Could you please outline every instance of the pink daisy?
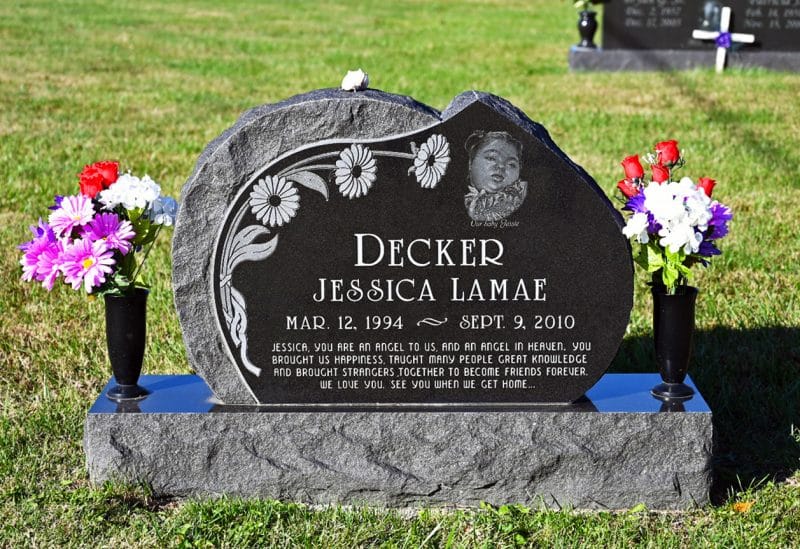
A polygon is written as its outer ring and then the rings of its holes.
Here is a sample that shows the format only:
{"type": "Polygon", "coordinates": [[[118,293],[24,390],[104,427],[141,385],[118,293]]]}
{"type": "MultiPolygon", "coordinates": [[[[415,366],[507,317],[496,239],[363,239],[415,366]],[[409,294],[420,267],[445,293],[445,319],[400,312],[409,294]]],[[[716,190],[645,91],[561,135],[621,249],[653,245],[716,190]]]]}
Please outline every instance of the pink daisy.
{"type": "Polygon", "coordinates": [[[49,291],[52,290],[56,280],[61,273],[62,261],[62,255],[64,251],[64,246],[62,241],[56,241],[39,255],[37,265],[37,273],[36,280],[42,282],[43,287],[49,291]]]}
{"type": "Polygon", "coordinates": [[[95,213],[91,198],[82,195],[64,196],[60,203],[60,207],[51,213],[49,217],[50,225],[58,236],[69,236],[74,228],[83,226],[88,223],[93,219],[95,213]]]}
{"type": "Polygon", "coordinates": [[[118,250],[124,255],[128,253],[132,247],[131,242],[136,236],[131,223],[127,220],[121,220],[117,214],[111,213],[102,213],[98,215],[84,228],[83,237],[92,241],[103,240],[109,249],[118,250]]]}
{"type": "Polygon", "coordinates": [[[103,284],[106,280],[106,275],[113,272],[113,266],[115,262],[113,258],[113,251],[109,249],[104,240],[91,241],[87,239],[80,239],[67,246],[62,256],[63,262],[61,267],[67,284],[71,284],[73,289],[78,290],[82,283],[87,293],[92,293],[92,290],[103,284]]]}
{"type": "Polygon", "coordinates": [[[30,229],[34,235],[34,239],[19,246],[24,253],[23,258],[19,261],[23,269],[22,280],[29,281],[34,279],[41,282],[46,289],[51,290],[60,272],[60,256],[63,251],[63,244],[56,239],[53,230],[45,223],[40,218],[38,226],[31,226],[30,229]]]}

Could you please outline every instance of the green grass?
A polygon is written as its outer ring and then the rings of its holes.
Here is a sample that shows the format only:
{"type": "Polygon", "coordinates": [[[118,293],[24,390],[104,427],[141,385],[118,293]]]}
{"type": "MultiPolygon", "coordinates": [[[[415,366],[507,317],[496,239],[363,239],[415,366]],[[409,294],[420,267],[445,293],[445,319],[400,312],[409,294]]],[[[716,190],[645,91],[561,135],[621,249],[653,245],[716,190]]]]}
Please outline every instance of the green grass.
{"type": "MultiPolygon", "coordinates": [[[[567,47],[577,39],[572,4],[561,0],[430,2],[242,2],[224,6],[217,2],[7,2],[0,4],[0,200],[0,274],[4,288],[0,300],[0,545],[8,545],[422,546],[607,545],[682,546],[788,546],[800,536],[800,275],[800,75],[747,70],[658,73],[572,74],[566,68],[567,47]],[[310,509],[298,505],[259,501],[160,501],[139,487],[88,485],[81,446],[83,420],[89,406],[110,375],[103,340],[102,304],[61,287],[50,293],[21,281],[15,245],[26,239],[26,227],[43,214],[53,195],[73,192],[83,164],[112,157],[137,173],[150,173],[169,194],[178,194],[203,147],[248,108],[316,88],[337,86],[345,71],[360,66],[370,73],[373,87],[407,95],[441,109],[462,90],[481,89],[506,97],[548,128],[554,140],[610,194],[621,175],[620,159],[671,137],[679,140],[687,158],[689,175],[717,178],[715,194],[737,212],[722,257],[698,276],[697,342],[691,373],[714,411],[716,435],[714,505],[680,513],[537,511],[514,507],[445,513],[423,510],[410,516],[364,509],[310,509]],[[749,512],[734,506],[753,501],[749,512]]],[[[189,372],[169,285],[169,244],[164,238],[151,257],[150,334],[146,370],[152,372],[189,372]]],[[[616,371],[652,371],[650,301],[640,272],[629,333],[612,368],[616,371]]]]}

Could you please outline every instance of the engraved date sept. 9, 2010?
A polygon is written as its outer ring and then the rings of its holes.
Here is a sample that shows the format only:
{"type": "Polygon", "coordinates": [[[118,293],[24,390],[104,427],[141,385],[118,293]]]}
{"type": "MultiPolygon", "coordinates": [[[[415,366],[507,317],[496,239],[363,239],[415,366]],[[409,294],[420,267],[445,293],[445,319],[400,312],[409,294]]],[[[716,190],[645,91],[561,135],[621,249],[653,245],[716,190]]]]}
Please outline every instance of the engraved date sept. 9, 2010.
{"type": "MultiPolygon", "coordinates": [[[[339,330],[349,331],[366,330],[402,330],[404,326],[404,317],[399,315],[367,315],[359,317],[348,315],[339,315],[330,318],[322,315],[286,315],[285,320],[285,329],[290,331],[339,330]]],[[[454,321],[461,330],[501,330],[509,328],[515,330],[572,330],[575,326],[575,318],[571,315],[536,315],[532,316],[514,315],[506,319],[506,315],[470,314],[472,315],[462,315],[454,321]]],[[[426,318],[418,321],[414,324],[435,327],[448,323],[448,318],[438,319],[426,318]]]]}

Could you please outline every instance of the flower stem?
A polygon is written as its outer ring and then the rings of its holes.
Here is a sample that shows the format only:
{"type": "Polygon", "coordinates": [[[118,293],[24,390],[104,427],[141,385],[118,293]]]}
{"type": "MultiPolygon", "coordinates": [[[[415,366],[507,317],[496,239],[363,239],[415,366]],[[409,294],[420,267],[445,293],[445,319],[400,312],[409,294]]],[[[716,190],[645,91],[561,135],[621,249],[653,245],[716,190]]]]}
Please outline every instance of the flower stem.
{"type": "Polygon", "coordinates": [[[373,156],[380,157],[390,157],[408,159],[414,159],[415,155],[410,153],[406,153],[389,151],[373,151],[373,156]]]}
{"type": "Polygon", "coordinates": [[[328,169],[333,170],[337,168],[337,166],[330,164],[317,164],[308,166],[304,165],[299,167],[295,169],[282,171],[279,175],[283,177],[290,178],[291,176],[304,171],[319,170],[326,170],[328,169]]]}
{"type": "Polygon", "coordinates": [[[306,166],[315,161],[339,156],[340,152],[328,152],[304,159],[295,163],[280,171],[277,175],[280,176],[285,176],[290,173],[294,173],[308,169],[306,166]],[[299,168],[303,168],[303,170],[299,170],[299,168]]]}
{"type": "Polygon", "coordinates": [[[159,234],[163,227],[163,225],[159,225],[154,236],[152,241],[148,244],[146,248],[143,256],[132,278],[131,282],[134,287],[136,287],[136,282],[140,273],[155,242],[159,234]]]}

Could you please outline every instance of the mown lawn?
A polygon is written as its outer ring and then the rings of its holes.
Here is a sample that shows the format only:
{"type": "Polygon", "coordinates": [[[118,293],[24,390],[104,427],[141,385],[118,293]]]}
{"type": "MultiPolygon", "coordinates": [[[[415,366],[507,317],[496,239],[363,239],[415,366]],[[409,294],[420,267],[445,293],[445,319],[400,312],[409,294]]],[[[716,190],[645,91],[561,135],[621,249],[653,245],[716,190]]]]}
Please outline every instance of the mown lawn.
{"type": "MultiPolygon", "coordinates": [[[[568,46],[577,40],[572,3],[559,0],[512,1],[322,2],[76,2],[0,2],[0,227],[0,273],[4,287],[0,299],[0,545],[54,545],[475,546],[551,545],[788,546],[800,537],[800,129],[800,75],[747,70],[660,73],[570,74],[566,60],[568,46]],[[720,183],[714,193],[737,213],[722,256],[694,281],[702,289],[697,312],[698,333],[691,374],[715,413],[714,505],[679,513],[655,513],[642,508],[616,512],[539,511],[513,507],[444,513],[424,509],[409,515],[364,509],[313,510],[293,504],[252,501],[164,501],[151,498],[144,487],[89,486],[81,446],[84,415],[109,375],[103,336],[102,304],[62,287],[50,293],[21,281],[16,245],[27,239],[27,226],[45,212],[54,194],[73,193],[82,165],[111,157],[137,173],[148,173],[176,196],[204,145],[231,125],[243,110],[315,88],[337,86],[346,70],[358,67],[370,72],[373,87],[410,96],[441,109],[460,91],[479,88],[507,98],[549,129],[555,141],[611,194],[621,174],[619,160],[664,139],[678,139],[688,161],[688,175],[713,177],[720,183]]],[[[146,369],[150,373],[189,372],[169,286],[169,242],[164,238],[150,259],[150,335],[146,369]]],[[[612,368],[616,371],[652,371],[650,301],[640,272],[629,333],[612,368]]]]}

